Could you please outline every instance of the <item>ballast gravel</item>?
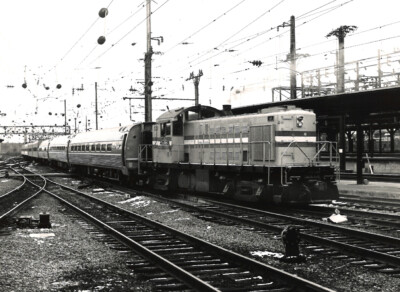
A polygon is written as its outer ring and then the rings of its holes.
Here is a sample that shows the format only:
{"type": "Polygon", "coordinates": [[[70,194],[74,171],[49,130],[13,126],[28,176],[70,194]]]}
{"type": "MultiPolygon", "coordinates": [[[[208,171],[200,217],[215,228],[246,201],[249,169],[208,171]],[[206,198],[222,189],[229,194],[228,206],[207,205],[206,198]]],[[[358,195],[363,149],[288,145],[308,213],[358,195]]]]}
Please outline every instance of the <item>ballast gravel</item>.
{"type": "Polygon", "coordinates": [[[42,211],[49,213],[52,227],[48,229],[26,228],[16,228],[14,224],[10,227],[2,228],[0,238],[0,291],[138,291],[152,291],[151,286],[139,280],[132,270],[128,269],[125,264],[130,258],[130,256],[109,248],[103,243],[94,238],[83,228],[57,200],[47,195],[41,195],[25,209],[17,213],[17,217],[22,216],[33,216],[37,219],[42,211]]]}
{"type": "Polygon", "coordinates": [[[93,193],[89,187],[86,192],[120,207],[126,209],[184,232],[250,257],[286,271],[334,290],[351,292],[356,291],[375,291],[398,292],[400,285],[400,276],[378,273],[371,269],[350,264],[351,261],[337,260],[325,254],[323,250],[319,252],[312,252],[302,249],[301,251],[306,257],[306,262],[294,264],[285,263],[279,260],[280,255],[285,251],[279,234],[264,236],[249,230],[201,219],[188,212],[180,209],[172,208],[167,204],[156,201],[139,193],[135,197],[119,192],[101,192],[93,193]]]}
{"type": "MultiPolygon", "coordinates": [[[[56,235],[44,239],[29,237],[29,230],[16,230],[9,236],[0,236],[0,291],[130,291],[151,291],[151,287],[135,278],[134,274],[124,266],[126,258],[114,250],[110,250],[102,243],[92,238],[77,224],[61,211],[63,207],[53,200],[43,198],[34,205],[37,210],[26,210],[24,214],[38,214],[38,206],[42,206],[40,211],[50,211],[51,221],[59,225],[48,231],[56,235]],[[11,254],[11,259],[5,256],[11,254]]],[[[283,246],[279,235],[263,236],[251,231],[202,219],[182,210],[172,208],[168,205],[140,195],[132,196],[120,192],[104,191],[92,192],[91,187],[83,190],[116,205],[190,234],[266,263],[338,291],[380,291],[397,292],[400,285],[400,279],[395,276],[378,273],[364,267],[351,265],[349,261],[335,260],[322,252],[315,254],[302,249],[307,258],[306,263],[290,264],[281,262],[278,255],[283,254],[283,246]]],[[[57,179],[58,181],[76,188],[80,183],[71,183],[69,179],[57,179]]]]}

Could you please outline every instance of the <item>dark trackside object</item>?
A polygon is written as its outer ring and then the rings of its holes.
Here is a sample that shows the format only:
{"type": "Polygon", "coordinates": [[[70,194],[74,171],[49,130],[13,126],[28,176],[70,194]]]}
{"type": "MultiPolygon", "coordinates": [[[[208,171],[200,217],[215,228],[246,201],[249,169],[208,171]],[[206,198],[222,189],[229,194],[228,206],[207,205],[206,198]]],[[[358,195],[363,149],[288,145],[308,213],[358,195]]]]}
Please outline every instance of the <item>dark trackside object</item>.
{"type": "Polygon", "coordinates": [[[289,262],[301,262],[305,261],[305,256],[301,255],[299,250],[300,234],[298,228],[288,225],[290,226],[285,227],[281,234],[282,240],[285,247],[285,254],[283,258],[281,258],[282,261],[289,262]]]}
{"type": "Polygon", "coordinates": [[[44,213],[40,213],[39,216],[39,221],[38,228],[51,228],[50,218],[50,214],[44,213]]]}

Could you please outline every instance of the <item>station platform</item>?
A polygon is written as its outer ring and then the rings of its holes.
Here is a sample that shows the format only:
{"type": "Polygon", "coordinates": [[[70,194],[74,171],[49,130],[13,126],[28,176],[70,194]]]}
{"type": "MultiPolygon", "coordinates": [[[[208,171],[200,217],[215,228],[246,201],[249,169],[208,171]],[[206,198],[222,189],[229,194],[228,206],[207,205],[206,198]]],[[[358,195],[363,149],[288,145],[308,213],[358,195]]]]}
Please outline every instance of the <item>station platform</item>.
{"type": "Polygon", "coordinates": [[[348,195],[364,197],[375,197],[391,199],[400,199],[400,183],[384,182],[379,182],[369,181],[368,184],[362,184],[358,185],[356,180],[343,180],[337,181],[337,185],[339,190],[339,195],[348,195]]]}

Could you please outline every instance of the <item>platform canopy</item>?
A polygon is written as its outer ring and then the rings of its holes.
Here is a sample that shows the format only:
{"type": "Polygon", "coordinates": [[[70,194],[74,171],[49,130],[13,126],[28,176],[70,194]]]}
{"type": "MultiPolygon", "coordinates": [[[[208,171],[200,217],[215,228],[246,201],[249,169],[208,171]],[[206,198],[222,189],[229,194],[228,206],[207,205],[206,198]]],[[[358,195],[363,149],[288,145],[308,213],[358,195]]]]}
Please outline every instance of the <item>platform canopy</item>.
{"type": "Polygon", "coordinates": [[[231,110],[235,114],[240,114],[256,112],[261,109],[275,106],[294,105],[303,109],[311,109],[319,116],[327,116],[346,115],[351,117],[358,116],[367,116],[371,114],[380,114],[400,112],[400,87],[392,87],[390,88],[384,88],[355,92],[350,92],[339,94],[330,95],[315,97],[311,97],[288,100],[234,108],[231,110]]]}

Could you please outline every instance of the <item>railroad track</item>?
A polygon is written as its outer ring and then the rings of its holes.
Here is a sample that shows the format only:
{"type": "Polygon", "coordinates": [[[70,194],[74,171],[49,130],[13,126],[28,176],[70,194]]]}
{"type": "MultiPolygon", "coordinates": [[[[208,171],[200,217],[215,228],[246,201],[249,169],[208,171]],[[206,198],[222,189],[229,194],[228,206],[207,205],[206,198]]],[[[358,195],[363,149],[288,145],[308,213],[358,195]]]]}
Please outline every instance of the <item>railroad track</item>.
{"type": "MultiPolygon", "coordinates": [[[[29,184],[27,179],[23,176],[23,180],[20,185],[16,187],[12,190],[0,196],[0,223],[11,214],[19,209],[28,201],[32,199],[40,193],[44,187],[44,186],[35,185],[29,184]]],[[[18,171],[10,167],[8,169],[13,171],[19,173],[18,171]]]]}
{"type": "MultiPolygon", "coordinates": [[[[230,291],[234,290],[249,291],[333,291],[327,288],[278,269],[243,256],[194,237],[180,232],[164,225],[120,208],[71,188],[62,185],[41,177],[46,182],[46,188],[41,188],[41,192],[44,192],[57,198],[87,220],[102,229],[106,230],[107,236],[112,236],[111,243],[107,243],[117,249],[131,249],[143,258],[139,259],[135,255],[128,265],[139,273],[145,273],[157,290],[175,290],[179,291],[190,289],[201,291],[230,291]]],[[[96,236],[103,237],[97,230],[91,230],[96,236]]]]}
{"type": "Polygon", "coordinates": [[[400,200],[387,198],[368,197],[368,200],[364,197],[359,197],[351,195],[340,195],[339,200],[333,202],[332,204],[336,206],[346,206],[361,209],[381,210],[385,211],[394,212],[400,212],[400,200]]]}
{"type": "MultiPolygon", "coordinates": [[[[202,199],[195,203],[174,199],[166,198],[146,192],[141,192],[145,196],[150,196],[154,198],[179,207],[202,219],[222,224],[226,224],[230,225],[235,224],[240,228],[252,231],[269,237],[278,236],[286,226],[293,225],[299,228],[301,236],[304,241],[302,248],[312,253],[323,253],[329,255],[335,259],[341,259],[353,265],[360,265],[380,272],[400,276],[400,239],[393,237],[368,232],[317,221],[295,217],[278,213],[269,212],[231,204],[206,199],[202,199]]],[[[118,188],[128,193],[133,191],[119,186],[118,188]]]]}
{"type": "Polygon", "coordinates": [[[366,210],[356,210],[345,207],[344,209],[341,204],[333,207],[331,206],[311,205],[303,208],[277,209],[277,212],[291,215],[309,219],[318,220],[328,217],[338,210],[339,210],[340,214],[347,216],[348,221],[341,224],[343,225],[354,228],[367,230],[382,234],[396,237],[400,237],[400,214],[383,213],[373,212],[366,210]]]}
{"type": "MultiPolygon", "coordinates": [[[[392,182],[400,182],[400,175],[398,174],[363,174],[363,178],[368,180],[371,181],[392,182]]],[[[355,173],[340,173],[340,179],[356,180],[357,178],[357,174],[355,173]]]]}

